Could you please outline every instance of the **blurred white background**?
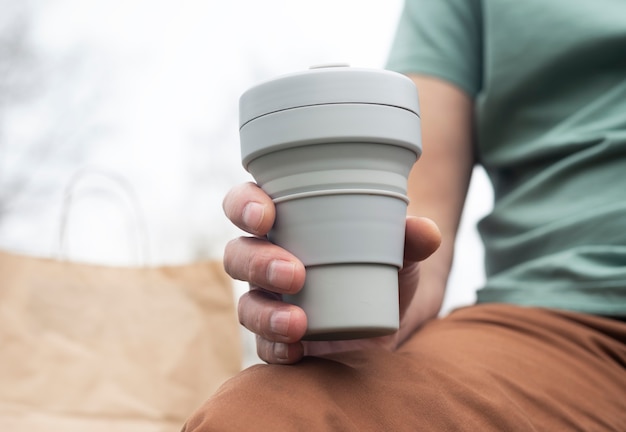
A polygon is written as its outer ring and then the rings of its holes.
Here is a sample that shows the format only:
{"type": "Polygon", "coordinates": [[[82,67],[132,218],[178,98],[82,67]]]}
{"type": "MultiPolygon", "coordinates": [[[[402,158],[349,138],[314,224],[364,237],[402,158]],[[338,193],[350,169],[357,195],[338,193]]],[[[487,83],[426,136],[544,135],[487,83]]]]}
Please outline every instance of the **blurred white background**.
{"type": "MultiPolygon", "coordinates": [[[[341,62],[360,67],[383,67],[402,5],[402,0],[300,0],[235,0],[227,2],[191,0],[164,1],[0,0],[0,131],[0,245],[2,249],[39,256],[56,256],[108,265],[163,264],[184,263],[205,258],[220,258],[225,242],[239,233],[227,222],[221,211],[221,199],[231,185],[250,179],[239,162],[237,119],[238,96],[249,86],[277,75],[301,70],[315,64],[341,62]]],[[[444,310],[473,301],[475,289],[483,282],[482,250],[473,224],[491,207],[491,191],[482,170],[476,169],[458,243],[457,257],[444,310]]],[[[236,296],[246,289],[242,284],[236,284],[236,296]]]]}

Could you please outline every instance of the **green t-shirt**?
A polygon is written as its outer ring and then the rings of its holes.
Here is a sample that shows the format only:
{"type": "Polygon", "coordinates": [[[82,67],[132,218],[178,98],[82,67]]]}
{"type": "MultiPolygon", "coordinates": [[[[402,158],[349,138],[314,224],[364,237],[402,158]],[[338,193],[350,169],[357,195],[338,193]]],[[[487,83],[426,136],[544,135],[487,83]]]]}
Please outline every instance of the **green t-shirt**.
{"type": "Polygon", "coordinates": [[[407,0],[387,68],[405,73],[419,73],[438,77],[454,84],[475,98],[478,160],[485,168],[494,186],[495,202],[493,211],[479,223],[479,230],[485,245],[486,284],[478,293],[478,302],[504,302],[567,309],[603,315],[626,316],[626,1],[618,0],[407,0]]]}

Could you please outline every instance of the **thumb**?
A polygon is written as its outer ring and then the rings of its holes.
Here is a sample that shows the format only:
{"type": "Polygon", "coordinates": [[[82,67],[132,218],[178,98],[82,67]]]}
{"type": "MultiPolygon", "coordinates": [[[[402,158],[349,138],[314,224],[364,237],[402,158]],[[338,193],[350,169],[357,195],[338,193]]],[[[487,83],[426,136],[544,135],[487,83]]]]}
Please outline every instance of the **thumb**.
{"type": "Polygon", "coordinates": [[[441,243],[441,232],[435,223],[430,219],[422,217],[408,216],[406,220],[406,227],[404,261],[421,261],[427,258],[435,252],[439,247],[441,243]]]}

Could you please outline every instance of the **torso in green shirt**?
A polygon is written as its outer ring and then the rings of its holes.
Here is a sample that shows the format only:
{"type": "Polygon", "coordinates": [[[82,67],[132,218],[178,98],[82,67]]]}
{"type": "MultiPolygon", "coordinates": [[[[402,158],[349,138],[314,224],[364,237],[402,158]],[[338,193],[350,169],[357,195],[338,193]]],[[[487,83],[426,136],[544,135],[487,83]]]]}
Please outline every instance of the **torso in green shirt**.
{"type": "Polygon", "coordinates": [[[457,85],[475,98],[479,161],[486,169],[494,186],[495,202],[493,212],[480,222],[479,229],[485,245],[487,280],[485,287],[478,292],[479,302],[505,302],[568,309],[597,314],[626,316],[626,3],[622,0],[555,0],[551,1],[535,0],[408,0],[389,63],[389,68],[402,72],[434,75],[457,85]]]}

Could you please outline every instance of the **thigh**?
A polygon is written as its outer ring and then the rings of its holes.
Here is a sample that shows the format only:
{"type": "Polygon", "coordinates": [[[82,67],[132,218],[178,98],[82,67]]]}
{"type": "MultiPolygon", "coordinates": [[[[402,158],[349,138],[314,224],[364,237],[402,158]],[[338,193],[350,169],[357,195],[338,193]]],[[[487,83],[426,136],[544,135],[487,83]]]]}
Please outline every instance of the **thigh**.
{"type": "Polygon", "coordinates": [[[267,431],[365,431],[466,430],[471,431],[588,430],[626,430],[626,348],[626,323],[583,315],[539,309],[500,305],[483,305],[462,309],[424,326],[396,352],[374,350],[344,353],[317,358],[308,358],[294,366],[259,365],[246,370],[225,384],[189,421],[185,430],[238,431],[244,430],[267,431]]]}
{"type": "MultiPolygon", "coordinates": [[[[438,383],[443,387],[442,394],[433,396],[442,398],[455,419],[455,430],[561,430],[608,431],[626,430],[626,323],[611,319],[563,311],[498,304],[486,304],[456,311],[447,318],[426,326],[398,351],[426,366],[421,377],[433,375],[421,389],[426,392],[438,383]],[[479,428],[474,429],[473,422],[478,422],[479,428]]],[[[439,418],[445,414],[442,409],[434,415],[439,418]]]]}

